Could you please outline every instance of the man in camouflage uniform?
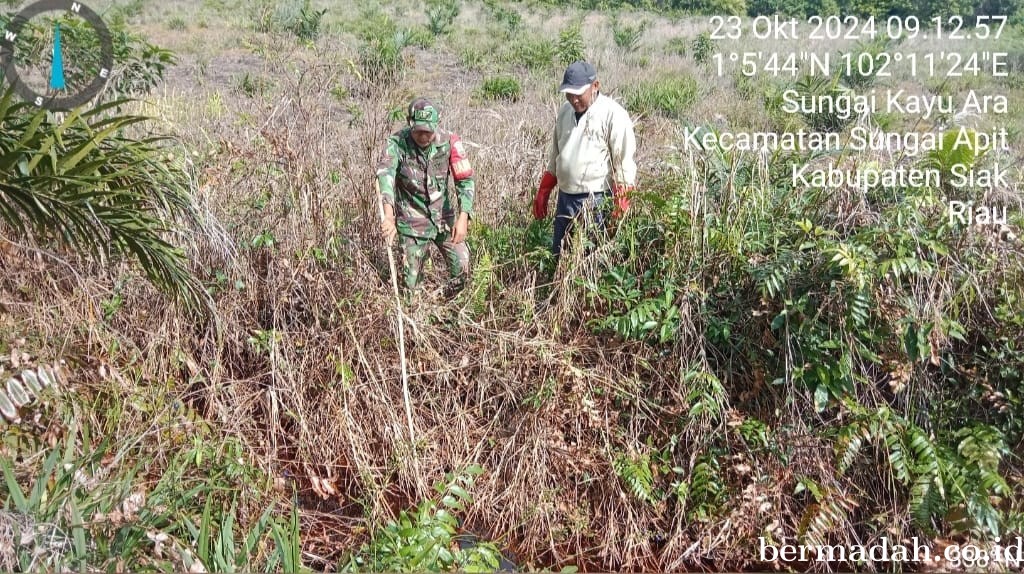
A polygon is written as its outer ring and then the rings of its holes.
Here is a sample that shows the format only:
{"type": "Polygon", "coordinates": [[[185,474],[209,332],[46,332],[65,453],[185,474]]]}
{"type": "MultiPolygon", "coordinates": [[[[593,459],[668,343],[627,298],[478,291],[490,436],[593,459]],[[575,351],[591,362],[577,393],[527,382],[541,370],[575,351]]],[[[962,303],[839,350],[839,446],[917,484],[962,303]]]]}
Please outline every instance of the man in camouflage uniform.
{"type": "Polygon", "coordinates": [[[426,98],[417,98],[410,103],[407,116],[408,126],[390,136],[377,170],[377,180],[385,209],[382,228],[388,246],[399,235],[403,256],[403,272],[405,285],[411,293],[419,286],[422,267],[431,242],[437,245],[447,260],[452,283],[450,293],[458,292],[464,287],[469,272],[469,250],[465,241],[473,205],[475,186],[472,168],[466,154],[464,145],[456,134],[438,128],[439,116],[436,107],[426,98]],[[454,207],[451,201],[449,180],[454,180],[458,202],[454,207]]]}

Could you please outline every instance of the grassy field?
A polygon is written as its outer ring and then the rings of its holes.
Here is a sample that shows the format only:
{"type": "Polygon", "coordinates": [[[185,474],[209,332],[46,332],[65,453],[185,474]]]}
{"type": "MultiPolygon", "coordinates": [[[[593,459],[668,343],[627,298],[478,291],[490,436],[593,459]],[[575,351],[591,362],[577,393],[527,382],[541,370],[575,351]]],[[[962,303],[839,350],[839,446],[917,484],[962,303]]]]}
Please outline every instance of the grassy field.
{"type": "MultiPolygon", "coordinates": [[[[759,542],[854,545],[922,539],[933,549],[1020,535],[1024,526],[1024,260],[1021,256],[1020,126],[1024,124],[1024,35],[1012,24],[999,40],[964,42],[957,51],[1007,51],[1012,72],[1005,78],[860,78],[859,92],[893,89],[963,98],[968,91],[1006,96],[1006,114],[873,114],[844,124],[916,132],[1007,129],[1009,148],[982,158],[1008,166],[1010,185],[983,189],[801,189],[789,180],[791,165],[895,166],[930,161],[941,170],[976,158],[872,152],[835,154],[731,152],[685,146],[685,128],[783,132],[835,120],[779,111],[784,89],[828,90],[795,77],[715,72],[714,52],[869,52],[854,41],[712,40],[710,18],[625,10],[584,11],[540,2],[472,2],[235,0],[90,2],[107,20],[176,55],[176,62],[131,109],[152,119],[134,130],[172,136],[161,150],[162,163],[187,189],[194,217],[167,227],[204,292],[205,311],[188,310],[149,283],[130,259],[104,263],[0,226],[0,381],[42,364],[61,365],[62,384],[21,410],[22,421],[2,427],[0,570],[79,568],[90,570],[496,570],[499,551],[527,570],[919,570],[921,565],[761,561],[759,542]],[[476,213],[470,232],[474,282],[452,304],[441,301],[444,265],[434,260],[424,301],[405,312],[415,444],[408,437],[387,256],[380,234],[372,178],[386,135],[401,127],[406,104],[420,94],[441,104],[441,122],[466,140],[477,179],[476,213]],[[596,64],[604,91],[628,107],[636,123],[641,195],[610,239],[555,266],[547,251],[551,222],[534,222],[529,211],[562,95],[556,91],[565,65],[580,56],[596,64]],[[965,226],[948,222],[945,201],[954,198],[1008,210],[1005,225],[965,226]],[[456,539],[468,533],[484,542],[463,549],[456,539]]],[[[888,47],[922,56],[949,47],[933,40],[888,47]]]]}

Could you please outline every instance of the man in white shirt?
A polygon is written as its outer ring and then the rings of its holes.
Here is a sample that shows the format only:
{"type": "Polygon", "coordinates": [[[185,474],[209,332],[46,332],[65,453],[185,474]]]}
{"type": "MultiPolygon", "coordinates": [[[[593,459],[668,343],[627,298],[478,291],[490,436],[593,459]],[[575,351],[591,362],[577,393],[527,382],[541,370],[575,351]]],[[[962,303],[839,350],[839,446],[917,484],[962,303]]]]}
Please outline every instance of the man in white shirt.
{"type": "Polygon", "coordinates": [[[633,124],[627,111],[613,99],[600,93],[600,85],[595,68],[586,61],[575,61],[566,70],[559,90],[566,95],[567,101],[559,110],[548,156],[547,168],[541,179],[533,204],[533,213],[536,220],[547,217],[550,194],[557,185],[559,191],[555,216],[552,250],[556,257],[560,255],[563,241],[582,211],[592,214],[589,224],[599,226],[603,224],[602,206],[610,199],[615,199],[613,217],[621,216],[629,207],[629,195],[635,187],[637,168],[633,158],[636,146],[633,124]]]}

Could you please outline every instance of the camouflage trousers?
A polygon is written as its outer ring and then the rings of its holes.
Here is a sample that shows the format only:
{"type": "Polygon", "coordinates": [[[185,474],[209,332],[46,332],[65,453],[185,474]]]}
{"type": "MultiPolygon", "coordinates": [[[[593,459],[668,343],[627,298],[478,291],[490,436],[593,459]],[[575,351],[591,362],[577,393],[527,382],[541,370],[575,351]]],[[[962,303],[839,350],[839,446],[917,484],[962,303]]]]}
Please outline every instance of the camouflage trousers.
{"type": "Polygon", "coordinates": [[[435,244],[444,256],[447,262],[451,281],[450,289],[457,291],[464,287],[468,277],[470,257],[467,243],[464,241],[458,244],[451,243],[450,234],[442,232],[432,238],[414,237],[400,234],[400,244],[403,256],[403,274],[406,287],[409,292],[414,291],[420,284],[423,265],[429,253],[429,247],[431,243],[435,244]]]}

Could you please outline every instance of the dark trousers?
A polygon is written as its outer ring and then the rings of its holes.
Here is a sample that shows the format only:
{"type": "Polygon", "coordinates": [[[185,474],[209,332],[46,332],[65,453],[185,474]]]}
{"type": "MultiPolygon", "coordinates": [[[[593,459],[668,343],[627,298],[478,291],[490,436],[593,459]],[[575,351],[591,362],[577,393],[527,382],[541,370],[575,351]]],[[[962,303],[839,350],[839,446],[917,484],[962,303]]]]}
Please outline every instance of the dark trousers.
{"type": "Polygon", "coordinates": [[[560,255],[564,241],[568,238],[571,242],[571,236],[578,220],[582,219],[584,226],[589,232],[591,240],[596,239],[596,234],[604,229],[605,212],[611,198],[610,192],[605,191],[591,194],[570,194],[559,192],[555,214],[552,251],[556,258],[560,255]]]}

